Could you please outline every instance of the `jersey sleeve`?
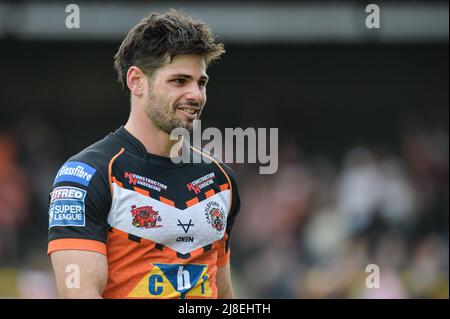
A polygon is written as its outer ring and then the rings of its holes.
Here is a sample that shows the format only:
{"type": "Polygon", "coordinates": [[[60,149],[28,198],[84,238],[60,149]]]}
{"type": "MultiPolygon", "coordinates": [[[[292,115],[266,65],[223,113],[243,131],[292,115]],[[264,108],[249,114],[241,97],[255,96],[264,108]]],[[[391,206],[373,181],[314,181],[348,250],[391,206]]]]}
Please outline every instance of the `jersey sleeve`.
{"type": "Polygon", "coordinates": [[[231,232],[237,216],[240,210],[240,206],[241,206],[239,193],[236,180],[236,177],[234,173],[227,165],[223,165],[224,168],[230,179],[232,192],[231,203],[231,207],[227,220],[226,230],[225,234],[223,238],[220,242],[218,257],[218,261],[217,265],[220,267],[224,266],[229,260],[230,252],[230,242],[231,232]]]}
{"type": "Polygon", "coordinates": [[[106,255],[106,246],[108,226],[107,218],[111,203],[111,197],[108,174],[108,163],[103,164],[97,160],[90,159],[89,156],[81,156],[70,159],[59,169],[50,192],[49,201],[49,209],[48,254],[60,250],[79,250],[94,251],[106,255]]]}

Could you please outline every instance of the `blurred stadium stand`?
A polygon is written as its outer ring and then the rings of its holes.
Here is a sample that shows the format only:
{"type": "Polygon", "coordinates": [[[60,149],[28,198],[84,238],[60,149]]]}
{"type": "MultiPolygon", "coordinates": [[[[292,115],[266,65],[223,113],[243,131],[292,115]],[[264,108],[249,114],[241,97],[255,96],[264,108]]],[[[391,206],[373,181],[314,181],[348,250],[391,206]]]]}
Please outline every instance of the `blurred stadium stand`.
{"type": "Polygon", "coordinates": [[[448,2],[394,2],[388,1],[376,2],[382,9],[382,27],[376,33],[364,27],[367,2],[342,1],[325,3],[311,1],[307,2],[293,1],[281,3],[268,1],[243,3],[239,2],[155,2],[115,1],[106,6],[104,2],[80,1],[75,2],[82,8],[82,27],[76,32],[65,27],[64,18],[61,14],[68,2],[64,1],[42,2],[15,2],[0,4],[0,16],[4,22],[0,26],[0,35],[27,40],[33,39],[74,41],[87,39],[103,41],[108,40],[116,41],[142,18],[142,13],[154,11],[161,12],[170,7],[181,7],[194,18],[200,18],[209,24],[216,34],[226,41],[248,44],[256,43],[303,42],[361,42],[370,41],[391,42],[442,41],[448,38],[448,2]]]}
{"type": "Polygon", "coordinates": [[[280,136],[279,172],[272,176],[258,175],[256,165],[235,164],[243,205],[232,236],[232,268],[237,297],[246,298],[445,298],[449,297],[448,172],[448,1],[412,1],[378,2],[382,16],[380,30],[369,30],[364,27],[366,1],[305,2],[301,1],[262,1],[248,3],[213,1],[207,5],[183,1],[175,3],[126,1],[77,2],[81,10],[81,28],[69,30],[64,27],[66,1],[1,1],[0,9],[0,298],[56,298],[50,262],[46,252],[48,190],[59,167],[64,160],[125,122],[129,105],[128,96],[119,89],[112,66],[113,56],[127,30],[148,13],[175,7],[207,22],[225,43],[227,52],[223,59],[209,69],[208,102],[201,127],[278,127],[280,136]],[[381,267],[381,289],[365,289],[365,265],[376,263],[381,267]]]}

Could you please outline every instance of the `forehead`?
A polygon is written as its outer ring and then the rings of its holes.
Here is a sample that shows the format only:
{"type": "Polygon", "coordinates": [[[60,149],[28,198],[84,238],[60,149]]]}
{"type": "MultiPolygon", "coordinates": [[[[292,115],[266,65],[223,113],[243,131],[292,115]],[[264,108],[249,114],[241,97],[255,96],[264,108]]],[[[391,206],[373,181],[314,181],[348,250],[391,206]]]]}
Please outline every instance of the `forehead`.
{"type": "Polygon", "coordinates": [[[171,62],[165,65],[159,69],[158,74],[166,76],[170,76],[172,74],[185,74],[190,75],[194,77],[206,76],[206,65],[205,61],[203,57],[199,55],[189,54],[185,55],[179,55],[173,58],[171,62]]]}

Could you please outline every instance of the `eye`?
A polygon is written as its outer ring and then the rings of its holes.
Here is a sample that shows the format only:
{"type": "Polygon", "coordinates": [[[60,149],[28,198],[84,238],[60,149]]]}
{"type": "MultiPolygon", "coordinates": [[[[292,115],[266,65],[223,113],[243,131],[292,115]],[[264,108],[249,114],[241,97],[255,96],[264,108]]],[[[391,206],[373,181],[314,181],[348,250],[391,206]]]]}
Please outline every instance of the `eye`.
{"type": "Polygon", "coordinates": [[[182,78],[178,78],[171,81],[177,84],[181,85],[186,83],[186,79],[182,78]]]}

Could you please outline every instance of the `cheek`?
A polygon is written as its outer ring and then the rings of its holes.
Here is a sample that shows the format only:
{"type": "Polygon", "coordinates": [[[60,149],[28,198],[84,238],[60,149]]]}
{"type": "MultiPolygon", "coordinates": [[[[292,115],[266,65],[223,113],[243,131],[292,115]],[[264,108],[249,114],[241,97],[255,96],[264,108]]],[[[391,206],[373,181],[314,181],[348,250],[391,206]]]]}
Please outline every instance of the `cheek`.
{"type": "Polygon", "coordinates": [[[184,90],[171,90],[167,95],[167,99],[168,103],[172,106],[176,105],[177,103],[186,101],[186,94],[184,90]]]}
{"type": "Polygon", "coordinates": [[[179,102],[181,99],[183,97],[175,93],[171,93],[167,95],[165,100],[166,102],[166,104],[168,104],[170,108],[174,108],[178,101],[179,102]]]}
{"type": "Polygon", "coordinates": [[[163,109],[170,108],[173,104],[174,98],[173,93],[169,92],[166,91],[168,90],[157,90],[159,91],[154,91],[152,95],[158,107],[163,109]]]}

